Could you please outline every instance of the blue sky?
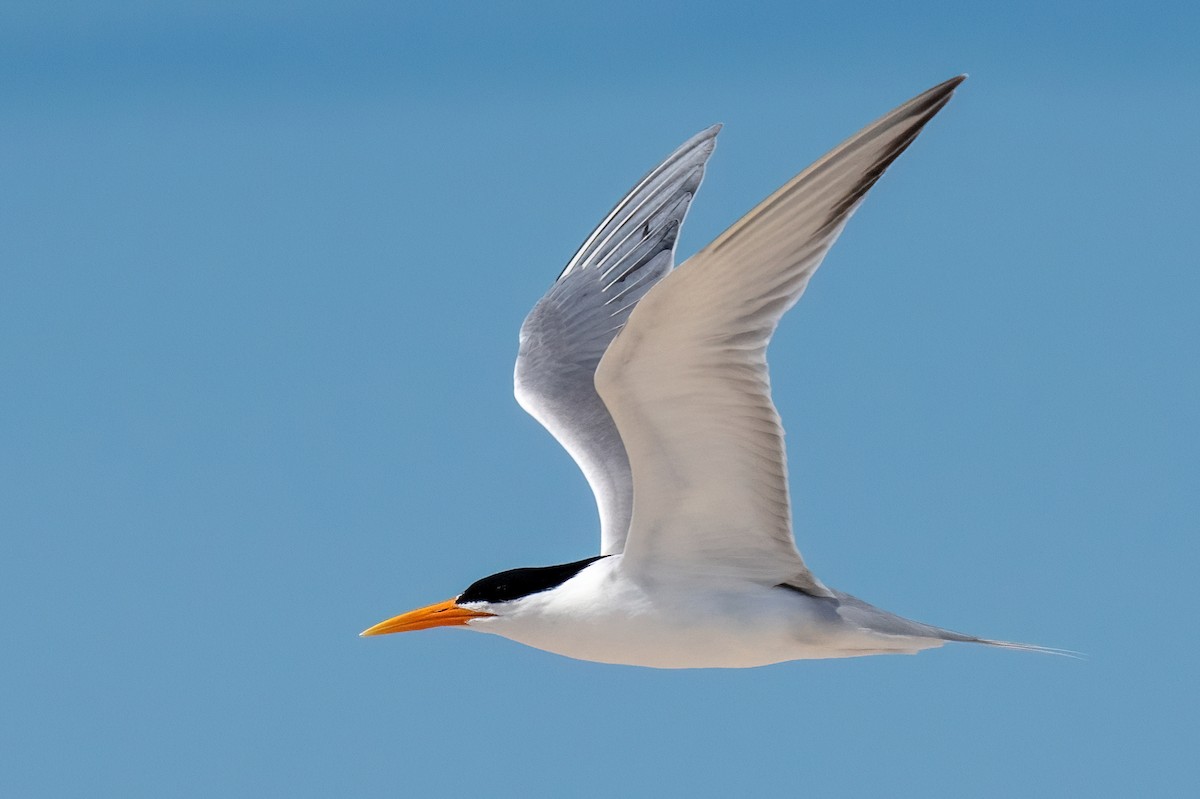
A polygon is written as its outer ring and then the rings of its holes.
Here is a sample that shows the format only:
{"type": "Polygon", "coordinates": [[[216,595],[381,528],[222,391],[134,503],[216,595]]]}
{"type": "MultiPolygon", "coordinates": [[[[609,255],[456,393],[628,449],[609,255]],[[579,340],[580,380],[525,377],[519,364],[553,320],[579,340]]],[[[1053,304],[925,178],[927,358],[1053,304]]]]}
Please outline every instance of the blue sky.
{"type": "Polygon", "coordinates": [[[1200,71],[1195,4],[894,3],[702,4],[642,4],[303,4],[7,3],[0,17],[0,605],[0,793],[13,796],[866,795],[984,796],[1179,795],[1195,784],[1198,453],[1200,71]],[[459,630],[360,640],[358,630],[505,568],[576,560],[595,552],[597,527],[590,493],[568,457],[511,399],[517,326],[585,235],[632,182],[683,139],[715,121],[727,124],[681,239],[680,256],[692,253],[809,161],[894,105],[960,71],[972,78],[870,195],[770,350],[777,403],[787,425],[797,536],[810,566],[829,583],[904,615],[969,632],[1085,651],[1086,661],[959,647],[905,657],[786,664],[750,671],[663,672],[580,663],[459,630]]]}

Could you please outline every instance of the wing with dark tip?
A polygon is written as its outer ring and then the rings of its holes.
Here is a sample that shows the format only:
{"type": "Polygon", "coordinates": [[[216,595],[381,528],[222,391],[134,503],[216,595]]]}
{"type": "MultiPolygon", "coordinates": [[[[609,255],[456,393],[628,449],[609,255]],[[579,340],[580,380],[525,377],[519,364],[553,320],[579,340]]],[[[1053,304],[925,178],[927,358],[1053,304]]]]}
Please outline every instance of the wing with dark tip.
{"type": "Polygon", "coordinates": [[[800,173],[666,278],[635,309],[622,332],[604,356],[596,375],[596,384],[617,425],[630,460],[635,486],[634,512],[623,563],[641,565],[655,573],[684,571],[707,576],[757,580],[769,585],[785,583],[818,595],[829,592],[808,570],[793,540],[782,425],[771,398],[766,356],[767,345],[782,315],[798,300],[816,269],[869,189],[950,98],[961,76],[924,92],[860,131],[800,173]]]}
{"type": "Polygon", "coordinates": [[[691,201],[700,184],[720,126],[713,126],[688,140],[634,186],[584,242],[554,284],[525,319],[520,332],[520,348],[515,369],[515,396],[523,408],[546,427],[579,464],[595,495],[601,522],[601,554],[610,554],[622,551],[632,510],[632,482],[628,458],[610,414],[595,389],[594,376],[599,361],[639,300],[672,268],[676,239],[691,201]]]}

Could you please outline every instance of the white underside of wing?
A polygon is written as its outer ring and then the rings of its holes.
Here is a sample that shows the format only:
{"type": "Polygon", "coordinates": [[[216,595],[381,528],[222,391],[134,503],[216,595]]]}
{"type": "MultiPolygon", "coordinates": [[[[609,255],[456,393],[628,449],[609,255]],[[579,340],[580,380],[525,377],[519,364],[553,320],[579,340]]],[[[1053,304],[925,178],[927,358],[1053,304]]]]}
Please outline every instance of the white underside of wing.
{"type": "Polygon", "coordinates": [[[788,584],[820,596],[830,593],[807,569],[793,539],[782,426],[771,397],[765,348],[782,314],[798,300],[814,271],[869,188],[951,95],[960,78],[931,89],[864,129],[793,179],[649,292],[605,354],[596,375],[596,385],[617,426],[630,460],[634,489],[633,517],[625,551],[626,568],[788,584]]]}

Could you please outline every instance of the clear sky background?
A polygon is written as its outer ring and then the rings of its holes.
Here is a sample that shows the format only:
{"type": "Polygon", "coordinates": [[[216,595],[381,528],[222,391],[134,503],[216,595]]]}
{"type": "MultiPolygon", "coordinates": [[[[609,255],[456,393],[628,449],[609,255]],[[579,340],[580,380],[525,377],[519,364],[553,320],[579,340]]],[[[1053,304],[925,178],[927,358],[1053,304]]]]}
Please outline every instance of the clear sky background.
{"type": "Polygon", "coordinates": [[[1200,285],[1200,65],[1196,3],[691,3],[671,3],[121,3],[6,2],[0,16],[0,788],[4,796],[1072,796],[1191,795],[1196,786],[1200,285]],[[961,71],[972,78],[874,190],[771,348],[776,399],[787,425],[797,537],[814,571],[829,583],[903,615],[968,632],[1084,651],[1085,661],[959,646],[908,657],[790,663],[756,670],[667,672],[581,663],[460,630],[359,640],[358,631],[390,615],[451,596],[493,571],[593,555],[598,529],[590,493],[571,461],[510,396],[518,325],[585,235],[633,181],[696,130],[727,123],[679,245],[686,257],[815,157],[901,101],[961,71]]]}

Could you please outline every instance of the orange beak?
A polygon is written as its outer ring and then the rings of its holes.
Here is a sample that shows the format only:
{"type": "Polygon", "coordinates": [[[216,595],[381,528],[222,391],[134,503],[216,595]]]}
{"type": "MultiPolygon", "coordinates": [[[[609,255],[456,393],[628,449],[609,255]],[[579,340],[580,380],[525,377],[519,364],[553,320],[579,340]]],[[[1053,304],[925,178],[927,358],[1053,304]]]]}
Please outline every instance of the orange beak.
{"type": "Polygon", "coordinates": [[[443,602],[408,612],[382,622],[360,633],[361,636],[372,636],[392,633],[413,631],[443,626],[458,626],[465,625],[472,619],[492,616],[496,614],[472,610],[458,606],[453,598],[443,602]]]}

